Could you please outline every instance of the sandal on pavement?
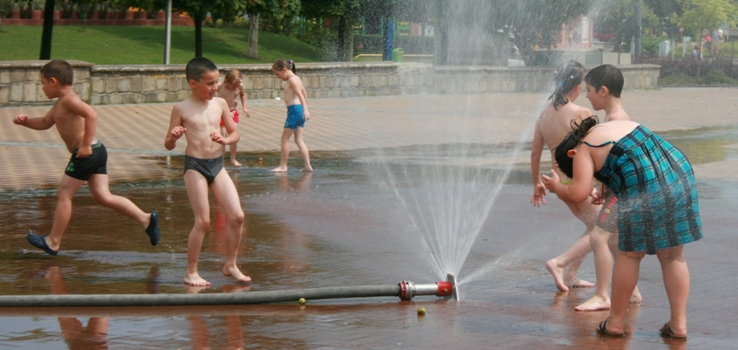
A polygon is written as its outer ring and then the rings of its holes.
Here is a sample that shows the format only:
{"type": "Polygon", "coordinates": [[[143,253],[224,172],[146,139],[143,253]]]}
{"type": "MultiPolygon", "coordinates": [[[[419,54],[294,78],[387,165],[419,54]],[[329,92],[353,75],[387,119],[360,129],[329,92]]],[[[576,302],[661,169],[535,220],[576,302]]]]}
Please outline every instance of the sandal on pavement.
{"type": "Polygon", "coordinates": [[[663,327],[659,330],[661,336],[676,339],[681,339],[686,340],[688,335],[684,334],[685,335],[676,334],[672,331],[670,327],[669,322],[666,322],[663,327]]]}
{"type": "Polygon", "coordinates": [[[609,316],[608,318],[600,323],[596,329],[599,334],[606,336],[618,337],[622,337],[624,336],[624,332],[619,333],[609,332],[607,329],[607,323],[609,319],[609,316]]]}

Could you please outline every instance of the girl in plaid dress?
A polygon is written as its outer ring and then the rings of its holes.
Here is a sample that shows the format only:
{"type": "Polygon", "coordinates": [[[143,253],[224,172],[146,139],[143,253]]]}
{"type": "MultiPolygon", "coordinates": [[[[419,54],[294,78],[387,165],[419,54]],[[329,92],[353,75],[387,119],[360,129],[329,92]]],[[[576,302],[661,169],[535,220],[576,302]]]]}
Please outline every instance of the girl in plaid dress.
{"type": "Polygon", "coordinates": [[[683,253],[683,245],[703,238],[696,187],[691,164],[681,151],[643,126],[631,121],[612,121],[599,125],[595,116],[586,119],[579,124],[572,120],[573,131],[560,143],[555,152],[555,158],[561,171],[573,179],[570,185],[561,184],[558,175],[553,171],[551,177],[544,176],[544,186],[564,200],[584,200],[590,195],[591,181],[593,176],[612,190],[619,200],[618,224],[620,233],[613,274],[611,306],[610,316],[597,327],[598,333],[622,336],[624,318],[630,298],[638,279],[640,262],[646,254],[655,254],[660,261],[664,283],[671,308],[671,317],[660,330],[663,336],[686,339],[687,331],[686,307],[689,291],[689,272],[683,253]]]}

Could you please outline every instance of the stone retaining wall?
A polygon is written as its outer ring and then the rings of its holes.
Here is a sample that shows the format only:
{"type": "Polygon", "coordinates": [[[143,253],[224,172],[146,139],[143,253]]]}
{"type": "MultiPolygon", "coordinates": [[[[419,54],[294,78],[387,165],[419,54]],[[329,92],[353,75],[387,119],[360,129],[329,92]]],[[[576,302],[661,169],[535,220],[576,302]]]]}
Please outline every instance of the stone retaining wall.
{"type": "MultiPolygon", "coordinates": [[[[525,67],[439,67],[421,63],[374,62],[370,63],[310,63],[298,65],[297,69],[310,98],[331,98],[373,96],[409,95],[428,93],[439,94],[514,92],[535,92],[548,90],[553,68],[525,67]]],[[[184,100],[191,93],[184,74],[185,65],[96,65],[87,62],[70,61],[74,69],[75,82],[73,88],[82,99],[93,105],[172,102],[184,100]]],[[[51,104],[42,92],[39,70],[46,61],[1,61],[0,66],[0,107],[51,104]]],[[[222,77],[229,69],[239,69],[244,76],[244,85],[249,99],[272,99],[281,95],[283,82],[274,75],[270,65],[220,65],[222,77]]],[[[631,65],[620,67],[625,77],[626,89],[649,89],[658,87],[660,67],[655,65],[631,65]]]]}

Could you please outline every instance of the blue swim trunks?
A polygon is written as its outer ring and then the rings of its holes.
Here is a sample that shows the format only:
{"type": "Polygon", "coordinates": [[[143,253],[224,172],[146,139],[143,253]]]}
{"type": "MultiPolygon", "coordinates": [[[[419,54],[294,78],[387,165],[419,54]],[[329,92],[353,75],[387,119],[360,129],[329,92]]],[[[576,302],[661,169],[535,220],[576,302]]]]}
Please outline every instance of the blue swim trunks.
{"type": "Polygon", "coordinates": [[[303,108],[301,104],[297,104],[295,105],[291,105],[287,107],[288,111],[288,115],[285,123],[284,128],[288,128],[294,130],[298,127],[304,127],[305,121],[303,113],[303,108]]]}

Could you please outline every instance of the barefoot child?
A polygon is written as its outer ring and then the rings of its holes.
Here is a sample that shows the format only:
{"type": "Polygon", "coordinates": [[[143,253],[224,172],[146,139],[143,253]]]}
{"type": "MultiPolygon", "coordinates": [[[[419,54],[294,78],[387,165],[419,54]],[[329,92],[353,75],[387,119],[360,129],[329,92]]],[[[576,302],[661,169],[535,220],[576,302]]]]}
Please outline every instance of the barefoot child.
{"type": "Polygon", "coordinates": [[[156,245],[160,239],[157,212],[146,213],[126,198],[112,194],[109,189],[109,183],[106,166],[107,162],[107,151],[103,144],[96,138],[97,114],[89,105],[82,101],[72,88],[73,78],[73,70],[70,64],[64,60],[56,59],[44,65],[41,70],[42,89],[48,98],[57,100],[44,117],[29,119],[27,115],[20,114],[13,118],[13,123],[37,130],[46,130],[55,125],[68,150],[72,154],[59,187],[58,196],[51,232],[46,236],[30,233],[26,236],[29,243],[51,255],[57,255],[62,238],[71,218],[72,210],[72,198],[86,181],[96,201],[103,206],[114,210],[133,219],[142,226],[149,237],[151,245],[156,245]]]}
{"type": "Polygon", "coordinates": [[[278,78],[286,82],[284,89],[284,100],[288,110],[288,115],[284,127],[281,139],[280,163],[278,167],[270,170],[276,172],[285,172],[288,170],[289,144],[290,137],[294,134],[294,140],[303,158],[304,164],[302,171],[309,172],[313,171],[309,157],[308,149],[303,140],[304,128],[305,122],[310,119],[307,103],[307,94],[301,80],[296,74],[296,69],[292,60],[278,59],[273,65],[272,70],[278,78]]]}
{"type": "MultiPolygon", "coordinates": [[[[544,145],[552,152],[555,147],[565,137],[569,130],[569,122],[573,119],[580,121],[591,114],[589,109],[573,104],[582,91],[582,82],[584,75],[584,67],[579,63],[573,60],[564,63],[557,68],[555,75],[556,86],[554,93],[549,97],[553,100],[542,112],[536,123],[531,154],[531,169],[534,188],[534,192],[531,202],[537,207],[545,203],[546,190],[541,179],[540,163],[544,145]]],[[[592,204],[589,198],[579,202],[565,202],[573,214],[586,225],[584,233],[567,251],[546,263],[546,267],[553,276],[558,288],[563,291],[568,291],[570,287],[592,287],[593,283],[576,278],[576,274],[581,263],[590,251],[590,233],[596,229],[596,221],[600,206],[592,204]]]]}
{"type": "MultiPolygon", "coordinates": [[[[238,103],[240,99],[244,116],[249,119],[250,115],[246,103],[246,95],[242,83],[242,76],[240,70],[234,69],[226,73],[226,76],[223,83],[218,87],[218,96],[224,99],[227,103],[234,122],[237,127],[239,122],[238,103]]],[[[229,145],[230,151],[230,160],[231,164],[237,167],[243,166],[236,160],[236,155],[237,143],[233,143],[229,145]]],[[[221,121],[220,126],[222,135],[227,136],[228,134],[223,122],[221,121]]]]}
{"type": "Polygon", "coordinates": [[[242,232],[244,217],[239,197],[234,184],[223,166],[223,146],[237,142],[240,136],[230,113],[230,108],[224,99],[215,97],[218,86],[219,71],[213,62],[206,58],[199,57],[191,60],[186,67],[186,78],[192,91],[190,97],[174,106],[170,118],[170,124],[164,143],[166,149],[171,150],[175,148],[177,140],[184,135],[187,140],[187,146],[185,150],[184,181],[195,218],[195,222],[188,240],[188,265],[184,283],[197,286],[207,286],[211,284],[198,275],[198,261],[204,237],[210,225],[210,216],[208,188],[212,190],[214,197],[225,213],[227,220],[226,245],[226,260],[222,270],[223,275],[234,278],[240,282],[249,282],[250,278],[242,273],[236,264],[242,232]],[[222,121],[228,133],[227,138],[218,133],[222,121]]]}
{"type": "Polygon", "coordinates": [[[683,252],[683,245],[703,238],[697,192],[693,170],[685,155],[675,147],[643,126],[631,121],[623,120],[612,121],[598,125],[597,117],[590,117],[579,123],[572,121],[572,131],[555,149],[555,159],[561,171],[573,180],[570,185],[561,184],[559,174],[553,171],[551,177],[543,175],[543,181],[546,188],[564,200],[575,202],[585,200],[590,196],[593,176],[610,189],[618,199],[618,250],[613,273],[611,310],[608,318],[599,324],[596,331],[602,334],[620,336],[624,335],[624,318],[639,276],[640,262],[646,254],[656,254],[661,266],[664,284],[671,311],[670,319],[660,328],[661,336],[685,339],[687,335],[687,323],[686,310],[690,281],[688,268],[683,252]]]}
{"type": "MultiPolygon", "coordinates": [[[[617,232],[617,198],[606,186],[602,185],[599,192],[596,192],[594,202],[598,204],[603,204],[598,215],[597,229],[593,230],[590,236],[590,243],[594,257],[596,277],[596,288],[594,296],[584,303],[575,308],[580,311],[596,311],[610,308],[610,284],[613,262],[613,253],[617,250],[613,240],[613,233],[617,232]]],[[[623,108],[620,97],[624,84],[623,74],[615,67],[611,65],[601,65],[588,72],[585,78],[587,90],[586,96],[596,111],[602,110],[606,112],[605,122],[616,120],[631,120],[623,108]]],[[[642,299],[640,292],[636,286],[631,297],[631,303],[640,303],[642,299]]]]}

